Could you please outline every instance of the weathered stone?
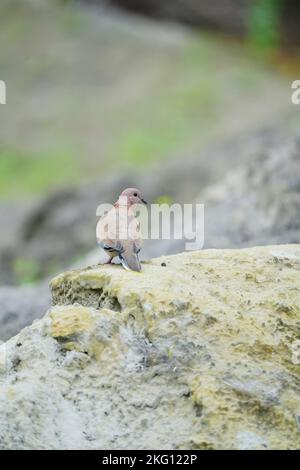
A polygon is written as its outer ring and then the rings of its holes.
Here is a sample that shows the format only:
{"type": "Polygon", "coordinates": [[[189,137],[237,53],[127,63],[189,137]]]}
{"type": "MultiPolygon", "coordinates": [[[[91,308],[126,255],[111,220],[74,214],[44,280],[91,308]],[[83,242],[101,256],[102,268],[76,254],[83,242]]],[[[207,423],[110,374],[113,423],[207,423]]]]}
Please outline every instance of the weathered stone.
{"type": "Polygon", "coordinates": [[[142,273],[127,272],[118,266],[104,266],[68,272],[52,280],[53,308],[42,318],[0,347],[0,449],[45,449],[151,449],[299,449],[300,381],[299,357],[300,319],[300,245],[282,245],[239,250],[213,250],[185,253],[144,262],[142,273]]]}

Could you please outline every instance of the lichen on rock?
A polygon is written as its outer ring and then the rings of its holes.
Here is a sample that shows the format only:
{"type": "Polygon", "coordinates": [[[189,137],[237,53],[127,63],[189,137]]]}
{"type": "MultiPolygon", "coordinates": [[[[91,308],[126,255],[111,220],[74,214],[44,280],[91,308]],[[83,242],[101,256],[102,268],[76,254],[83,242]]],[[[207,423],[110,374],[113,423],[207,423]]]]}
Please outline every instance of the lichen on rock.
{"type": "Polygon", "coordinates": [[[300,245],[286,245],[237,250],[205,250],[154,259],[144,265],[141,273],[126,272],[119,266],[97,266],[65,273],[55,278],[51,284],[53,306],[43,319],[38,321],[1,346],[0,383],[0,448],[85,449],[294,449],[300,447],[300,375],[298,355],[300,332],[300,245]]]}

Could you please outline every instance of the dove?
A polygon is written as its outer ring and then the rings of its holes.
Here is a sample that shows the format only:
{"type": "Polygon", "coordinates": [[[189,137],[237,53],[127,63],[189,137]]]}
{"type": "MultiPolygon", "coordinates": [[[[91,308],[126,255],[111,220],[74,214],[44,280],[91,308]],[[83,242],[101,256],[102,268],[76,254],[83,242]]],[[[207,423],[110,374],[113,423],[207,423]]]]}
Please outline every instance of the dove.
{"type": "Polygon", "coordinates": [[[110,211],[101,217],[97,225],[96,235],[98,243],[110,257],[106,264],[110,264],[113,258],[118,256],[123,266],[126,270],[141,271],[141,265],[139,259],[139,254],[142,242],[139,223],[134,213],[134,209],[137,204],[148,204],[142,197],[141,191],[135,188],[128,188],[123,191],[110,211]]]}

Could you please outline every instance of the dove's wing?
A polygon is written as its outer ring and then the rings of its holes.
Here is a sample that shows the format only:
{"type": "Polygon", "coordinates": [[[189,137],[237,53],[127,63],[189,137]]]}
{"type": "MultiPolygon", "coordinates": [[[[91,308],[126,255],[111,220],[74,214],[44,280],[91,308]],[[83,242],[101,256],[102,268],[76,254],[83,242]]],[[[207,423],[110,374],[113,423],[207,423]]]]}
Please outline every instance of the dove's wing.
{"type": "Polygon", "coordinates": [[[122,244],[123,251],[119,254],[120,259],[122,264],[125,269],[130,270],[137,271],[141,271],[141,267],[138,255],[139,249],[134,241],[130,240],[124,240],[122,244]]]}

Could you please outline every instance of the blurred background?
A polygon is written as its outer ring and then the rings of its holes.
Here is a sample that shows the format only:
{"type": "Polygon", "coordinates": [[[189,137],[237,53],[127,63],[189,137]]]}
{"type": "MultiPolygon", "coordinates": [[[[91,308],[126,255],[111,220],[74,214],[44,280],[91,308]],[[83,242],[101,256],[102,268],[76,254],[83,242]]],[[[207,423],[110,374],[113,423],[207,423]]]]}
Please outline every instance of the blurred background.
{"type": "MultiPolygon", "coordinates": [[[[236,247],[260,244],[299,242],[300,228],[300,107],[291,103],[291,82],[300,78],[300,3],[290,0],[0,0],[0,77],[7,85],[7,104],[0,107],[0,338],[6,338],[36,317],[42,315],[49,304],[48,279],[65,268],[99,262],[100,254],[95,248],[96,206],[101,203],[114,201],[122,189],[128,186],[140,187],[146,199],[152,202],[205,202],[205,247],[236,247]]],[[[157,243],[145,243],[144,258],[184,250],[182,242],[164,241],[157,243]]]]}

